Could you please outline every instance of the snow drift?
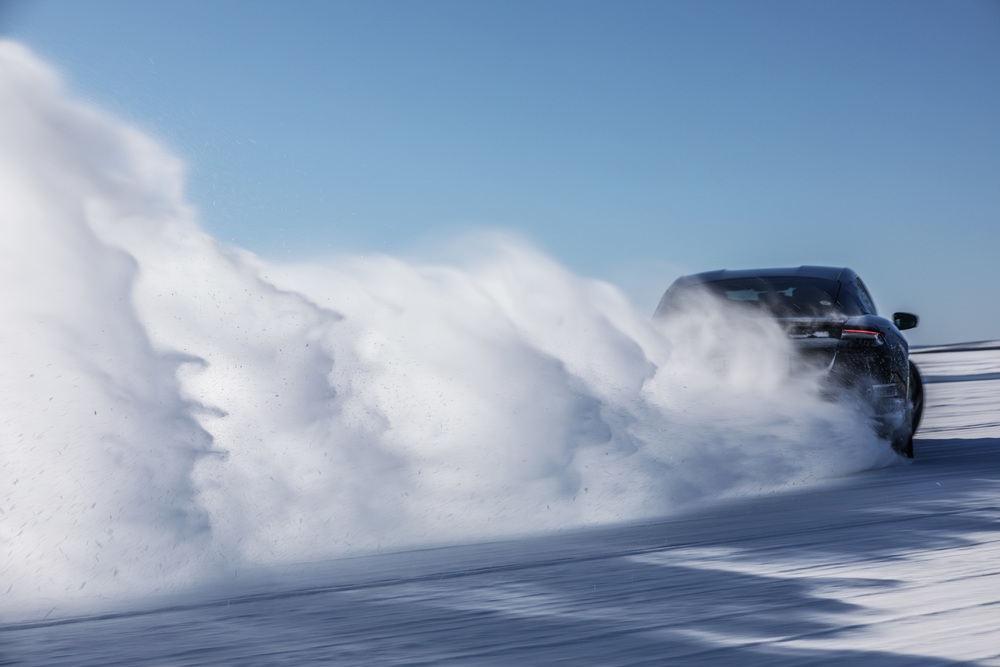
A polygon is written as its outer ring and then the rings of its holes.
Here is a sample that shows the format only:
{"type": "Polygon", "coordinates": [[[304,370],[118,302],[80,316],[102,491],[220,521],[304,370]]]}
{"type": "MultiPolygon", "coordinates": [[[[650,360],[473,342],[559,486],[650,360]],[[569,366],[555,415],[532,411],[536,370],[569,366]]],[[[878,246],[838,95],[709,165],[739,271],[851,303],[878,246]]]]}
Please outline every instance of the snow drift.
{"type": "Polygon", "coordinates": [[[814,379],[785,375],[786,340],[766,322],[736,324],[721,309],[655,326],[610,285],[575,275],[522,240],[491,231],[456,239],[434,259],[367,256],[277,266],[207,236],[183,193],[184,165],[145,134],[67,95],[57,74],[18,43],[0,42],[0,215],[4,229],[0,266],[0,410],[0,581],[6,610],[89,605],[180,589],[230,572],[427,542],[460,541],[659,516],[700,500],[757,492],[844,474],[892,460],[860,416],[818,398],[814,379]]]}

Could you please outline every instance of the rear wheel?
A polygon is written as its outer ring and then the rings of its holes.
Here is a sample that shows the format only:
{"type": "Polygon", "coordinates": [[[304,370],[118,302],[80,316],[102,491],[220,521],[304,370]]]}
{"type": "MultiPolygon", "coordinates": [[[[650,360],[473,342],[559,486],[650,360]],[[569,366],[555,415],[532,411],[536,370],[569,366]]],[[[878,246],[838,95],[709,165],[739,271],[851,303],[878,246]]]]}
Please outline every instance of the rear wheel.
{"type": "Polygon", "coordinates": [[[913,438],[912,434],[907,436],[895,438],[892,444],[893,449],[902,456],[910,459],[914,458],[914,451],[913,438]]]}
{"type": "Polygon", "coordinates": [[[920,423],[922,415],[924,402],[923,384],[922,377],[918,369],[914,363],[910,360],[909,365],[910,370],[909,395],[909,401],[911,408],[911,434],[915,434],[920,423]]]}
{"type": "Polygon", "coordinates": [[[913,437],[921,420],[923,408],[923,385],[922,378],[915,364],[911,361],[909,365],[910,376],[908,386],[906,407],[909,417],[908,432],[904,434],[899,434],[891,440],[893,449],[906,458],[915,458],[913,437]]]}

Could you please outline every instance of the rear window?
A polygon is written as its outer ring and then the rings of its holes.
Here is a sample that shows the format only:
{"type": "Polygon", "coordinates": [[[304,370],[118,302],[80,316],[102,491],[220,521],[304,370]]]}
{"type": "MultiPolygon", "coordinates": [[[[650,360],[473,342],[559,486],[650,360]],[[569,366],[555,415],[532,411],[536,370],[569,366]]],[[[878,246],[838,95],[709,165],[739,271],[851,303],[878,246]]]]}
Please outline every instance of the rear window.
{"type": "Polygon", "coordinates": [[[803,317],[822,316],[838,310],[837,299],[840,288],[839,282],[818,278],[792,276],[788,277],[756,277],[731,279],[677,286],[669,290],[659,311],[670,310],[686,299],[686,295],[705,290],[728,301],[748,307],[761,309],[780,317],[803,317]]]}

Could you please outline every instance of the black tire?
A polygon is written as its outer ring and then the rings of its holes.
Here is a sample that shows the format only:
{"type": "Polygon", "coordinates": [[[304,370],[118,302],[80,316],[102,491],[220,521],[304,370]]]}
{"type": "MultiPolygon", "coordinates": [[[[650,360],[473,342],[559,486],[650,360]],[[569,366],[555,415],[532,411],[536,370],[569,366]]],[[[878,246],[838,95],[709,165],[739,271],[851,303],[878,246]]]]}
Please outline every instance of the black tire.
{"type": "Polygon", "coordinates": [[[892,445],[893,449],[902,456],[909,459],[913,459],[915,454],[914,452],[913,435],[902,437],[900,437],[893,440],[892,445]]]}
{"type": "Polygon", "coordinates": [[[914,363],[910,360],[909,364],[910,376],[908,386],[907,408],[910,414],[910,427],[907,434],[897,435],[892,441],[892,448],[903,457],[911,459],[915,457],[914,446],[914,436],[921,421],[924,400],[922,376],[914,363]]]}
{"type": "Polygon", "coordinates": [[[911,361],[909,362],[910,374],[910,387],[909,392],[910,396],[909,400],[911,405],[911,435],[916,433],[921,420],[924,404],[924,394],[922,377],[916,365],[911,361]]]}

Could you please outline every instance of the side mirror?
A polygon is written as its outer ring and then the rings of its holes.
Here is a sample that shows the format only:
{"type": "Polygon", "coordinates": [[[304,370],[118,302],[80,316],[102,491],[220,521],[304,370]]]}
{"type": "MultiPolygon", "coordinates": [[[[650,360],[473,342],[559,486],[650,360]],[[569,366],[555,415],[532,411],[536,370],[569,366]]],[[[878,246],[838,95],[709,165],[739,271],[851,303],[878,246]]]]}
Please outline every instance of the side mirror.
{"type": "Polygon", "coordinates": [[[917,326],[919,319],[917,315],[911,313],[901,312],[895,312],[892,317],[893,322],[900,331],[914,328],[917,326]]]}

